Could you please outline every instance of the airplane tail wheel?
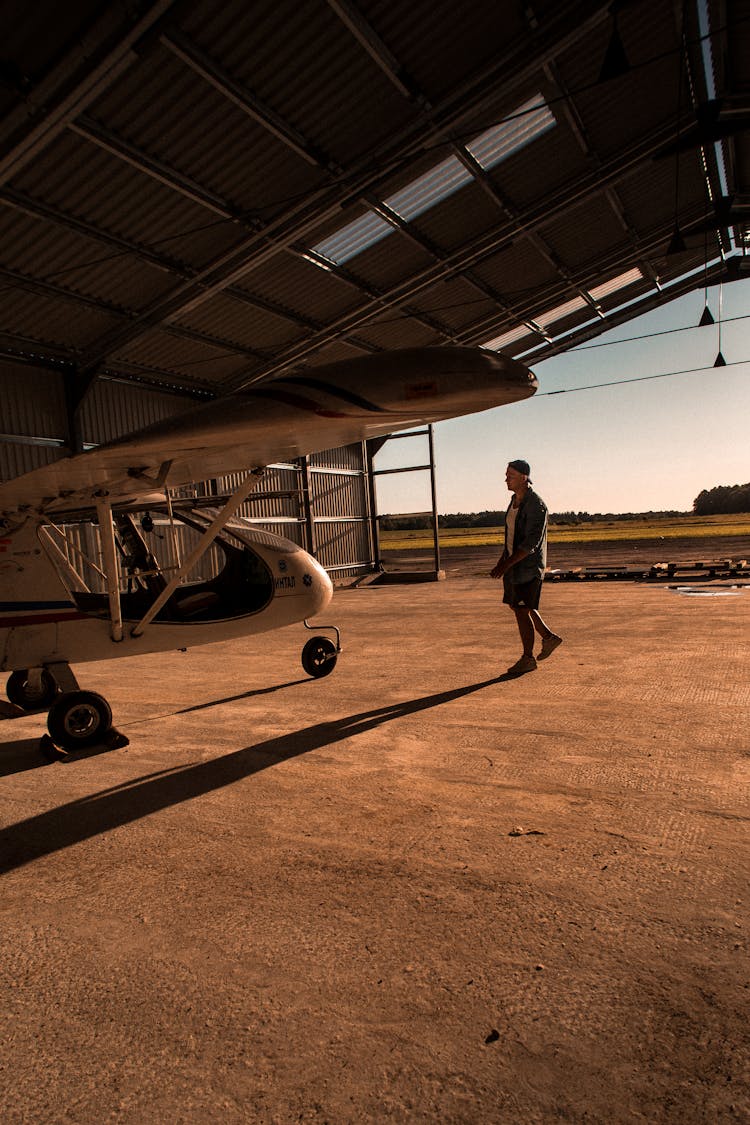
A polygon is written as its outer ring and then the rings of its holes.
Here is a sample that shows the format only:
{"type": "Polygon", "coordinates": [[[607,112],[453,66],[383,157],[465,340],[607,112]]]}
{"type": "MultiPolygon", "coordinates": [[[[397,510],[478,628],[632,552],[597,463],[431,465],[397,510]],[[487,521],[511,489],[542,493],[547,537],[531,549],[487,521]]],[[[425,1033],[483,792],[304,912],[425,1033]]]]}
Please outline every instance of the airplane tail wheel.
{"type": "Polygon", "coordinates": [[[7,682],[6,691],[9,701],[19,707],[29,712],[49,708],[57,693],[57,685],[53,677],[45,668],[41,673],[41,680],[38,688],[34,688],[29,681],[28,670],[16,671],[11,674],[7,682]]]}
{"type": "Polygon", "coordinates": [[[71,751],[91,745],[102,740],[111,728],[112,718],[111,708],[105,699],[97,693],[86,691],[73,691],[61,695],[53,704],[49,711],[47,724],[50,735],[54,742],[66,750],[71,751]]]}
{"type": "Polygon", "coordinates": [[[336,647],[330,639],[321,636],[317,636],[310,639],[305,645],[302,651],[301,659],[304,670],[311,676],[315,678],[320,678],[329,674],[333,671],[337,660],[337,654],[336,647]]]}

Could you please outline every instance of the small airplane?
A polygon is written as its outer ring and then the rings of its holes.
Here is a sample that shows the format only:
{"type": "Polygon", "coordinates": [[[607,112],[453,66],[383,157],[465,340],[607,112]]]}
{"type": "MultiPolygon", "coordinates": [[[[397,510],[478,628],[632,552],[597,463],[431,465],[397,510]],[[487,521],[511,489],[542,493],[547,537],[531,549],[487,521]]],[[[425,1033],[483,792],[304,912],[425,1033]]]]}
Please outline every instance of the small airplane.
{"type": "MultiPolygon", "coordinates": [[[[446,346],[388,352],[296,372],[202,406],[83,453],[51,463],[0,485],[0,670],[11,672],[5,690],[17,713],[48,709],[47,726],[53,744],[66,753],[104,742],[113,729],[111,707],[100,694],[80,688],[70,664],[177,649],[268,631],[307,620],[323,611],[332,598],[333,586],[325,569],[296,543],[258,528],[236,514],[270,464],[525,399],[538,389],[534,375],[517,360],[477,348],[446,346]],[[148,539],[159,504],[165,528],[179,522],[189,529],[188,555],[170,568],[160,563],[148,539]],[[175,501],[175,488],[249,469],[232,496],[204,503],[175,501]],[[97,522],[101,557],[94,562],[70,535],[70,527],[97,522]],[[195,578],[195,569],[212,549],[212,578],[195,578]]],[[[317,626],[337,637],[313,636],[302,649],[304,671],[315,678],[330,674],[342,647],[336,626],[317,626]]]]}

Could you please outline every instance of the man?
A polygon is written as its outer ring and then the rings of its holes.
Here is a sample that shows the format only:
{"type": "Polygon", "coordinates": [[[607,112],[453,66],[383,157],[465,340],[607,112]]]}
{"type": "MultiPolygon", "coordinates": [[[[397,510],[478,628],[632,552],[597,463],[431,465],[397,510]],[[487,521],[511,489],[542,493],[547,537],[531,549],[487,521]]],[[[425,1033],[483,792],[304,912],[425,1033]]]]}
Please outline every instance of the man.
{"type": "Polygon", "coordinates": [[[523,647],[523,656],[507,670],[510,675],[519,675],[536,669],[537,661],[533,654],[535,631],[543,639],[538,659],[546,659],[562,642],[562,638],[549,629],[540,616],[538,610],[546,562],[547,530],[547,509],[545,503],[531,487],[529,462],[520,459],[509,462],[506,471],[506,483],[513,496],[505,517],[505,544],[503,553],[489,575],[493,578],[504,578],[504,602],[514,611],[523,647]]]}

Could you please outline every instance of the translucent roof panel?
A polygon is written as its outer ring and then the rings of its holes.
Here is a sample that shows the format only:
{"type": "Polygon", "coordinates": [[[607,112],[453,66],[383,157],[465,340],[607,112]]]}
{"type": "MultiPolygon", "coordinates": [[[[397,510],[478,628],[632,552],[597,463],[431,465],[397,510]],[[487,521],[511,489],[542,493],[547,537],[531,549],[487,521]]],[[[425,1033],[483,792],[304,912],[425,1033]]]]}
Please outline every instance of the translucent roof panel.
{"type": "Polygon", "coordinates": [[[515,328],[510,330],[503,334],[488,341],[481,345],[484,348],[490,350],[498,350],[503,347],[516,342],[526,336],[531,334],[531,330],[525,323],[515,328]]]}
{"type": "Polygon", "coordinates": [[[556,122],[542,95],[539,94],[522,105],[509,117],[496,126],[490,128],[465,146],[478,163],[485,169],[491,168],[550,129],[556,122]]]}
{"type": "MultiPolygon", "coordinates": [[[[555,125],[555,118],[539,94],[523,104],[509,117],[484,132],[465,146],[482,168],[489,169],[555,125]]],[[[471,182],[474,177],[456,156],[451,156],[385,199],[385,204],[403,220],[410,221],[471,182]]],[[[394,229],[375,213],[368,213],[350,223],[335,234],[312,247],[314,252],[336,265],[340,265],[387,236],[394,229]]]]}
{"type": "Polygon", "coordinates": [[[385,203],[404,220],[412,219],[447,197],[472,180],[472,175],[457,158],[452,156],[412,182],[403,189],[386,199],[385,203]]]}
{"type": "Polygon", "coordinates": [[[392,227],[384,220],[372,212],[367,212],[328,238],[312,247],[313,251],[334,264],[341,265],[362,251],[379,241],[392,231],[392,227]]]}
{"type": "Polygon", "coordinates": [[[629,271],[611,279],[603,284],[590,289],[589,291],[592,297],[597,301],[637,282],[643,280],[643,276],[639,268],[634,268],[629,271]]]}
{"type": "Polygon", "coordinates": [[[565,303],[534,317],[535,321],[545,328],[551,324],[583,308],[587,307],[587,303],[582,297],[578,296],[565,303]]]}

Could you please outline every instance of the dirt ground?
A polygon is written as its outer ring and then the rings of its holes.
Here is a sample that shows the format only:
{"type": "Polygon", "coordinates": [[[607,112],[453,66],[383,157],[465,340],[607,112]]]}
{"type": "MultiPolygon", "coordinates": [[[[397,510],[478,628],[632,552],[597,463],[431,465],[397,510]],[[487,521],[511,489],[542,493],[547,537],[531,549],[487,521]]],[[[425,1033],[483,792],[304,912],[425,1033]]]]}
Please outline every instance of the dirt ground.
{"type": "Polygon", "coordinates": [[[327,618],[341,627],[344,650],[332,675],[312,682],[300,670],[301,628],[190,651],[77,666],[79,681],[107,696],[129,747],[48,765],[37,750],[43,715],[0,722],[0,1101],[3,1125],[138,1123],[447,1123],[503,1125],[750,1122],[750,962],[748,948],[750,784],[749,587],[721,583],[685,591],[635,582],[554,584],[544,590],[543,612],[566,640],[537,671],[516,680],[503,676],[519,649],[510,613],[500,607],[497,583],[447,565],[448,581],[339,590],[327,618]]]}

